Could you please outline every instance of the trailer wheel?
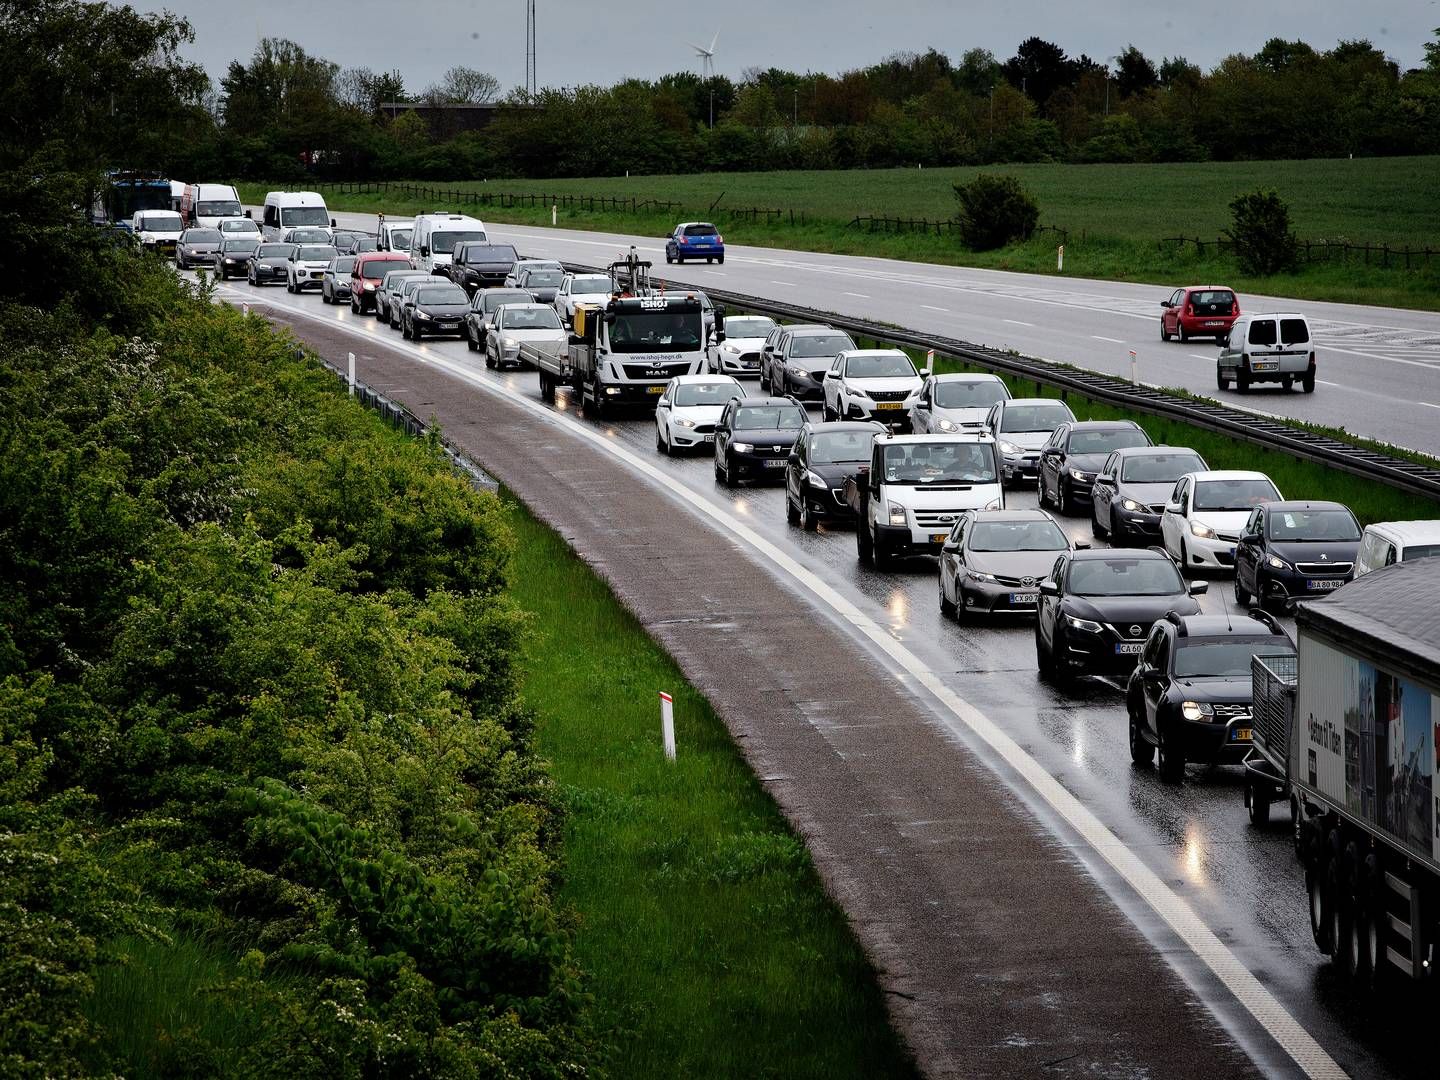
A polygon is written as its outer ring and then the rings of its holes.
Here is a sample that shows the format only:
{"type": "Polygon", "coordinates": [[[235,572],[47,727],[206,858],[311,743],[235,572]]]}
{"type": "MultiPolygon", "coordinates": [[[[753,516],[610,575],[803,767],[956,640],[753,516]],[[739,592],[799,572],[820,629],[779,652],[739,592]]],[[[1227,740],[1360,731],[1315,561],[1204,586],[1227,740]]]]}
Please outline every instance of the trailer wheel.
{"type": "Polygon", "coordinates": [[[1332,962],[1343,972],[1347,972],[1347,965],[1353,909],[1350,896],[1350,884],[1345,850],[1338,828],[1331,828],[1326,845],[1328,858],[1324,884],[1328,902],[1328,928],[1326,936],[1332,962]]]}
{"type": "Polygon", "coordinates": [[[1313,939],[1317,947],[1323,952],[1329,952],[1330,904],[1324,885],[1324,875],[1323,866],[1307,865],[1305,873],[1306,886],[1309,899],[1308,905],[1313,939]]]}
{"type": "Polygon", "coordinates": [[[1245,803],[1248,809],[1250,821],[1253,827],[1263,830],[1269,826],[1271,801],[1269,788],[1254,781],[1247,776],[1245,783],[1245,803]]]}
{"type": "Polygon", "coordinates": [[[547,372],[542,370],[538,374],[540,395],[543,402],[553,402],[555,397],[555,385],[551,380],[547,372]]]}

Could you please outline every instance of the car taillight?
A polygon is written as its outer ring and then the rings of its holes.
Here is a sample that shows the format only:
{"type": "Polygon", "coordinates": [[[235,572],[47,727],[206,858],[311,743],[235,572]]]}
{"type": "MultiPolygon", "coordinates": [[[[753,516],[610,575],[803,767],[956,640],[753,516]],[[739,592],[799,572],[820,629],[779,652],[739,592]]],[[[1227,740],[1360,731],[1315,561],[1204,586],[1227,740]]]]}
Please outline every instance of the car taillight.
{"type": "Polygon", "coordinates": [[[1240,313],[1238,305],[1238,302],[1232,302],[1231,316],[1238,316],[1240,313]]]}
{"type": "Polygon", "coordinates": [[[1313,368],[1316,366],[1316,355],[1313,350],[1309,355],[1309,366],[1313,368]]]}
{"type": "Polygon", "coordinates": [[[722,244],[724,243],[723,236],[718,234],[716,236],[716,242],[722,244]]]}
{"type": "Polygon", "coordinates": [[[688,243],[688,238],[683,235],[678,238],[678,242],[682,245],[688,243]]]}

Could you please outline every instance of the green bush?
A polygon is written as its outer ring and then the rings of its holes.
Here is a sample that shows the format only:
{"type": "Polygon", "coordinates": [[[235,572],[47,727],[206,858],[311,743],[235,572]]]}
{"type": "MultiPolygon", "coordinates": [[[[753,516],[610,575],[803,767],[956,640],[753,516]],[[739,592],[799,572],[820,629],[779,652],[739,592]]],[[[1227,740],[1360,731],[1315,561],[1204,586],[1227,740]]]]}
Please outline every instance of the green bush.
{"type": "Polygon", "coordinates": [[[1232,227],[1226,232],[1243,272],[1251,275],[1266,276],[1294,269],[1298,263],[1298,240],[1290,225],[1288,206],[1274,191],[1258,191],[1239,196],[1230,203],[1232,214],[1232,227]]]}
{"type": "Polygon", "coordinates": [[[981,174],[968,184],[954,186],[962,239],[966,246],[976,251],[991,250],[1013,242],[1027,239],[1033,234],[1039,219],[1039,206],[1015,177],[981,174]]]}

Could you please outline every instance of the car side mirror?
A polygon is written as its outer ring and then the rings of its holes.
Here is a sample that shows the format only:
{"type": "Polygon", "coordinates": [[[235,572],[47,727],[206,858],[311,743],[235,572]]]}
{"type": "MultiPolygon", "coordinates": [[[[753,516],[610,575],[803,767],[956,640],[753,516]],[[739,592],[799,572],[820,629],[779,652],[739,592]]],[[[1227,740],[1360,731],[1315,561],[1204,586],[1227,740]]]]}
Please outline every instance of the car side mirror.
{"type": "Polygon", "coordinates": [[[244,211],[244,217],[247,219],[252,219],[252,211],[248,209],[244,211]]]}
{"type": "Polygon", "coordinates": [[[1251,531],[1243,534],[1240,538],[1242,542],[1251,543],[1258,542],[1261,538],[1260,533],[1256,531],[1251,531]]]}
{"type": "Polygon", "coordinates": [[[332,229],[337,227],[337,222],[335,218],[331,216],[330,221],[330,226],[332,229]]]}
{"type": "Polygon", "coordinates": [[[1045,579],[1039,583],[1039,591],[1042,595],[1051,596],[1058,596],[1060,591],[1058,583],[1052,579],[1045,579]]]}
{"type": "Polygon", "coordinates": [[[1165,512],[1174,513],[1179,514],[1184,512],[1180,503],[1175,501],[1168,501],[1164,508],[1165,512]]]}
{"type": "Polygon", "coordinates": [[[960,545],[958,541],[954,539],[948,539],[942,546],[942,551],[946,553],[957,553],[960,549],[960,545]]]}
{"type": "Polygon", "coordinates": [[[1084,540],[1076,540],[1073,547],[1077,550],[1087,550],[1091,548],[1091,542],[1084,540]]]}
{"type": "Polygon", "coordinates": [[[1188,591],[1189,595],[1194,596],[1202,595],[1208,592],[1208,581],[1192,581],[1188,583],[1188,591]]]}
{"type": "Polygon", "coordinates": [[[793,465],[798,465],[800,462],[800,457],[798,453],[792,451],[788,456],[787,459],[788,464],[793,465]]]}
{"type": "Polygon", "coordinates": [[[1114,483],[1114,476],[1110,474],[1102,473],[1095,478],[1094,483],[1095,485],[1106,484],[1114,483]]]}
{"type": "Polygon", "coordinates": [[[657,402],[657,407],[669,407],[670,402],[667,396],[661,396],[657,402]]]}
{"type": "Polygon", "coordinates": [[[429,256],[430,251],[427,245],[421,245],[419,252],[422,257],[429,256]]]}
{"type": "Polygon", "coordinates": [[[1172,305],[1170,301],[1168,299],[1160,301],[1160,307],[1169,309],[1172,305]]]}

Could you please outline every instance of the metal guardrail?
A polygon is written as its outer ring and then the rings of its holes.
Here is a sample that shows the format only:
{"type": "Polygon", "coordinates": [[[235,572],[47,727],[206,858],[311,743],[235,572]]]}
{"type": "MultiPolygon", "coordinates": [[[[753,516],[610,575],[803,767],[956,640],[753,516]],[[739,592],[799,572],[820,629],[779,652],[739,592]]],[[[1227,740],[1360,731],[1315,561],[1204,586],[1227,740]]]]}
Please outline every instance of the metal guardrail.
{"type": "MultiPolygon", "coordinates": [[[[667,279],[669,286],[705,292],[714,302],[791,320],[826,323],[855,335],[925,350],[970,364],[1015,376],[1118,407],[1176,420],[1330,467],[1414,494],[1440,501],[1440,469],[1322,435],[1263,416],[1125,381],[1105,374],[1089,372],[1060,363],[984,347],[958,339],[915,332],[884,324],[801,306],[667,279]]],[[[604,272],[593,266],[566,263],[566,269],[577,272],[604,272]]]]}

